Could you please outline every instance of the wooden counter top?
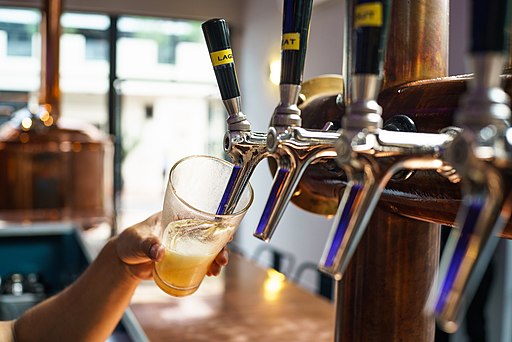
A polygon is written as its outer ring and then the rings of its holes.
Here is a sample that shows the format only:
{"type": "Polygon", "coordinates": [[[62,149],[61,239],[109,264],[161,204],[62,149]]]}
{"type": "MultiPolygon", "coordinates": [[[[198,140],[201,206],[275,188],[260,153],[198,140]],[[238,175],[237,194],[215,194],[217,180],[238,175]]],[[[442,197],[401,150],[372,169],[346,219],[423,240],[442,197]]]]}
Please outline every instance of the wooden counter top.
{"type": "Polygon", "coordinates": [[[248,342],[297,341],[312,342],[333,341],[334,331],[334,305],[322,297],[309,293],[287,280],[282,279],[280,274],[262,268],[241,256],[231,253],[230,262],[219,277],[207,277],[196,294],[182,298],[176,298],[166,295],[152,282],[145,282],[137,289],[130,307],[145,333],[151,342],[168,341],[248,342]]]}

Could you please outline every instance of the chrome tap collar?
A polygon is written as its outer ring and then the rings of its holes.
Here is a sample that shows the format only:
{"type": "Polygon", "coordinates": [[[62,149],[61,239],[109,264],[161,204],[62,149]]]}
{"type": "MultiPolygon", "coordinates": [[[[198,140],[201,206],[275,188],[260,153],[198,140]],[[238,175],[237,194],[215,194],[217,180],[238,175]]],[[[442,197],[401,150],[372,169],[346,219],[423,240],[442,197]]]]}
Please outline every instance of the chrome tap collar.
{"type": "Polygon", "coordinates": [[[455,124],[461,127],[475,131],[479,130],[487,126],[492,125],[496,126],[498,130],[502,131],[508,127],[510,122],[510,108],[509,106],[510,100],[507,94],[501,88],[492,88],[486,89],[480,88],[476,88],[463,98],[461,106],[455,117],[455,124]]]}
{"type": "Polygon", "coordinates": [[[351,91],[352,89],[352,97],[350,105],[348,106],[346,115],[343,119],[342,124],[343,128],[355,132],[365,129],[372,131],[382,128],[383,124],[382,115],[382,108],[376,101],[380,88],[381,79],[378,75],[370,74],[357,74],[352,76],[351,91]]]}
{"type": "Polygon", "coordinates": [[[244,114],[241,111],[241,102],[240,97],[235,97],[222,101],[225,107],[228,114],[227,122],[229,131],[251,131],[251,125],[244,114]]]}
{"type": "Polygon", "coordinates": [[[352,92],[351,96],[352,98],[352,102],[369,101],[376,100],[378,96],[380,89],[381,78],[377,75],[373,74],[353,74],[351,80],[351,88],[352,92]]]}
{"type": "Polygon", "coordinates": [[[469,87],[476,88],[486,89],[491,88],[496,88],[501,86],[500,74],[502,73],[505,60],[503,53],[499,52],[488,52],[469,56],[469,66],[474,73],[474,77],[469,87]]]}
{"type": "Polygon", "coordinates": [[[289,84],[280,84],[280,102],[275,109],[272,117],[270,125],[274,127],[281,126],[289,127],[290,126],[301,126],[302,122],[300,114],[300,110],[297,106],[297,104],[301,88],[301,85],[289,84]]]}
{"type": "Polygon", "coordinates": [[[511,117],[510,104],[510,98],[500,86],[500,74],[502,70],[504,59],[502,54],[494,52],[489,52],[481,54],[473,55],[469,58],[475,70],[474,78],[469,84],[469,90],[461,101],[461,105],[455,116],[455,124],[469,130],[475,132],[480,130],[487,126],[492,125],[496,126],[499,133],[505,130],[509,125],[511,117]]]}

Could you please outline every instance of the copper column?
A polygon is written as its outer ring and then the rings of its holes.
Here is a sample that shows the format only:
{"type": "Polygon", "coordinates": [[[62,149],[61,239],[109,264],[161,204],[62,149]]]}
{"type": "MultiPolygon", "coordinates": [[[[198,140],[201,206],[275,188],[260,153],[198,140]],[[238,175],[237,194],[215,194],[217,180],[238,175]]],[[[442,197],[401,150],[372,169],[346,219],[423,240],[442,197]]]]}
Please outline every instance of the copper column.
{"type": "MultiPolygon", "coordinates": [[[[343,279],[338,288],[337,304],[336,341],[409,341],[422,342],[433,341],[435,330],[434,319],[424,315],[423,310],[438,265],[440,228],[437,224],[427,223],[405,218],[381,209],[377,209],[343,279]]],[[[398,0],[393,2],[389,40],[385,64],[385,75],[384,88],[416,80],[446,76],[447,72],[448,40],[448,19],[449,5],[448,0],[424,0],[416,1],[398,0]]]]}
{"type": "Polygon", "coordinates": [[[61,31],[60,24],[60,19],[62,11],[62,0],[44,0],[44,4],[42,8],[41,29],[42,50],[41,53],[41,85],[39,101],[40,104],[47,104],[51,106],[51,114],[56,122],[60,113],[60,89],[59,85],[60,49],[60,36],[61,31]]]}

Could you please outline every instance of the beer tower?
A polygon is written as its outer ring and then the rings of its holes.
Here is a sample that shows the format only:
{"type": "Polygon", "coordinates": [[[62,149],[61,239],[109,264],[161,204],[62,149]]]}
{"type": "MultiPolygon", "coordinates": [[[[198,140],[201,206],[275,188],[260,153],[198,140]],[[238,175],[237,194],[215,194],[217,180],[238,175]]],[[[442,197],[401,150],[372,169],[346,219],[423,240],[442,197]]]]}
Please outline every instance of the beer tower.
{"type": "MultiPolygon", "coordinates": [[[[458,222],[465,222],[460,237],[483,238],[480,245],[472,249],[484,265],[494,246],[492,236],[512,237],[508,191],[510,140],[506,94],[498,89],[502,57],[476,57],[475,77],[467,76],[447,77],[449,4],[448,0],[388,1],[351,0],[347,5],[347,35],[344,60],[350,72],[343,73],[347,86],[339,96],[326,95],[327,101],[300,101],[302,78],[311,1],[284,1],[282,71],[280,88],[281,100],[272,117],[268,134],[261,134],[255,158],[259,161],[266,157],[275,158],[277,166],[272,188],[255,236],[269,242],[289,201],[309,211],[325,215],[337,215],[319,267],[337,280],[335,338],[339,341],[406,341],[429,342],[434,340],[435,322],[433,313],[425,310],[438,270],[440,247],[440,225],[454,225],[459,207],[463,203],[458,222]],[[467,108],[474,108],[470,115],[455,112],[467,87],[488,97],[466,96],[467,108]],[[477,219],[472,214],[475,207],[486,214],[477,219]],[[264,135],[267,143],[261,146],[264,135]]],[[[468,277],[461,275],[444,288],[447,300],[435,309],[440,321],[456,321],[461,308],[450,289],[465,285],[468,277]]],[[[506,13],[503,0],[495,8],[484,1],[474,1],[480,15],[489,12],[493,16],[506,13]]],[[[318,77],[306,87],[309,93],[333,80],[318,77]]],[[[463,261],[454,270],[474,262],[461,250],[453,255],[463,261]]],[[[507,73],[502,78],[505,92],[512,93],[512,77],[507,73]]],[[[501,51],[502,45],[489,47],[484,44],[472,52],[501,51]]],[[[491,36],[503,28],[502,20],[487,31],[491,36]]],[[[512,58],[509,51],[505,73],[512,71],[512,58]]],[[[487,27],[491,23],[482,16],[478,25],[487,27]]],[[[470,278],[478,279],[479,271],[470,271],[470,278]]],[[[221,44],[209,52],[229,49],[221,44]]],[[[462,297],[469,298],[472,294],[464,292],[462,297]]],[[[227,108],[231,118],[236,112],[227,108]]]]}

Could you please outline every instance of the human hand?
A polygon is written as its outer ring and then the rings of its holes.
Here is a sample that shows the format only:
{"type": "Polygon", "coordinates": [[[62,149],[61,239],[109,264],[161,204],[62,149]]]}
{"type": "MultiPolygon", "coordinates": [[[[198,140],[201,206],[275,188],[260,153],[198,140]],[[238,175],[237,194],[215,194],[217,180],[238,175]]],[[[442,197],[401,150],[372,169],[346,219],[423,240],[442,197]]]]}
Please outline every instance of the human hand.
{"type": "MultiPolygon", "coordinates": [[[[161,230],[161,211],[151,216],[145,220],[126,229],[115,238],[116,242],[117,254],[126,267],[129,273],[135,278],[144,280],[152,278],[152,274],[154,262],[163,260],[165,249],[160,240],[158,234],[161,230]]],[[[223,266],[227,265],[228,261],[228,252],[225,246],[219,253],[208,269],[207,276],[215,276],[219,274],[223,266]]]]}

